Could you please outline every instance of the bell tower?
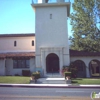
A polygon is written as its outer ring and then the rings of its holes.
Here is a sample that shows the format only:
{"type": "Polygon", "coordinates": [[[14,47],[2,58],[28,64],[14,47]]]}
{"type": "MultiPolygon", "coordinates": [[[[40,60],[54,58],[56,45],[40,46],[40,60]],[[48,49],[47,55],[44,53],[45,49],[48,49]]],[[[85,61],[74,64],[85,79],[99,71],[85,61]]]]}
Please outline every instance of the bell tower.
{"type": "Polygon", "coordinates": [[[69,53],[68,36],[67,18],[70,14],[70,0],[67,0],[66,2],[63,0],[39,0],[36,2],[35,0],[31,2],[33,3],[31,4],[35,12],[35,26],[36,46],[36,70],[40,69],[39,70],[41,71],[42,75],[46,76],[50,73],[59,73],[57,74],[61,75],[61,71],[63,66],[68,66],[70,63],[69,53]],[[51,60],[53,61],[50,61],[51,60]],[[53,64],[50,64],[51,63],[53,64]]]}

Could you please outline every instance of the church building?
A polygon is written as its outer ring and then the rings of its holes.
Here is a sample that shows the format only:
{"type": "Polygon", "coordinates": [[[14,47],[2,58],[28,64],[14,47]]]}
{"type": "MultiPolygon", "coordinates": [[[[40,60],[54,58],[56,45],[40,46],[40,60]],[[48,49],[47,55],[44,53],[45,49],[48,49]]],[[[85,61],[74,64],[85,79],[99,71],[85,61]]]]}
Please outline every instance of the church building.
{"type": "Polygon", "coordinates": [[[46,0],[38,0],[38,2],[32,2],[31,6],[34,10],[35,14],[35,35],[34,33],[28,34],[1,34],[0,37],[0,75],[17,75],[15,74],[22,75],[22,70],[30,70],[30,72],[40,71],[42,77],[47,77],[51,75],[58,76],[62,76],[62,72],[61,71],[63,67],[64,66],[68,66],[72,63],[78,68],[77,77],[91,77],[100,76],[100,52],[93,53],[89,52],[71,50],[69,49],[68,38],[68,29],[67,18],[69,17],[70,13],[70,8],[71,4],[69,0],[66,1],[62,0],[57,0],[54,2],[46,0]]]}

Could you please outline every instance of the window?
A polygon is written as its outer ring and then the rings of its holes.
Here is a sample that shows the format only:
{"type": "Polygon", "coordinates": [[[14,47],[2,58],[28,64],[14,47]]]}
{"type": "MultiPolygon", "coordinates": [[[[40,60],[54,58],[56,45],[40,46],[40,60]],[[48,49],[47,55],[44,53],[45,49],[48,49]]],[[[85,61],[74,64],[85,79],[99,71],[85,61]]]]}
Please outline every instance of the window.
{"type": "Polygon", "coordinates": [[[52,14],[50,14],[50,19],[52,19],[52,14]]]}
{"type": "Polygon", "coordinates": [[[74,65],[78,70],[79,71],[81,72],[85,70],[85,66],[84,62],[80,60],[76,60],[74,63],[74,65]]]}
{"type": "Polygon", "coordinates": [[[17,46],[17,44],[15,40],[14,42],[14,46],[17,46]]]}
{"type": "Polygon", "coordinates": [[[78,71],[83,71],[84,69],[84,63],[82,61],[78,61],[77,64],[78,67],[78,71]]]}
{"type": "Polygon", "coordinates": [[[13,68],[29,68],[30,64],[29,63],[29,59],[14,59],[13,62],[13,68]]]}
{"type": "Polygon", "coordinates": [[[32,46],[34,46],[34,40],[32,40],[32,46]]]}

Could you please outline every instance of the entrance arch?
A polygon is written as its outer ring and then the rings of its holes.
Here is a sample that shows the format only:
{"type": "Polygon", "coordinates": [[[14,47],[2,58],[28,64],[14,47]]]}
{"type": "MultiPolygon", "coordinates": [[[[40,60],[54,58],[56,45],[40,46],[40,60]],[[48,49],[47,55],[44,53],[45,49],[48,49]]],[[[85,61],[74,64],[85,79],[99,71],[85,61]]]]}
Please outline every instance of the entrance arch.
{"type": "Polygon", "coordinates": [[[50,54],[46,57],[46,72],[49,73],[59,73],[59,58],[56,54],[52,53],[50,54]]]}

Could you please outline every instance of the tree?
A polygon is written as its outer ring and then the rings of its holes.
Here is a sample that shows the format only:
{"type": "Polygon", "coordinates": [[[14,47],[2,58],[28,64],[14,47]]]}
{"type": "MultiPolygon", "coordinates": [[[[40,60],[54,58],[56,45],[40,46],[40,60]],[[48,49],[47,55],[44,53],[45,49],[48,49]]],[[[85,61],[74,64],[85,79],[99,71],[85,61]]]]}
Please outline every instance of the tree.
{"type": "Polygon", "coordinates": [[[73,35],[74,36],[70,37],[71,43],[71,49],[76,50],[82,51],[80,50],[87,51],[96,52],[100,51],[100,31],[98,27],[100,26],[97,25],[97,21],[98,22],[100,18],[99,16],[100,10],[99,11],[100,5],[100,0],[74,0],[73,8],[73,12],[70,17],[71,18],[71,22],[73,35]]]}

